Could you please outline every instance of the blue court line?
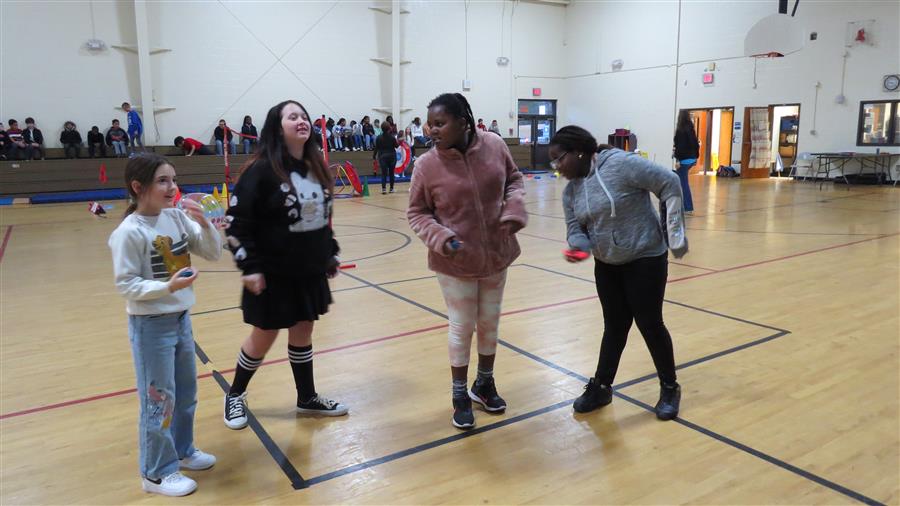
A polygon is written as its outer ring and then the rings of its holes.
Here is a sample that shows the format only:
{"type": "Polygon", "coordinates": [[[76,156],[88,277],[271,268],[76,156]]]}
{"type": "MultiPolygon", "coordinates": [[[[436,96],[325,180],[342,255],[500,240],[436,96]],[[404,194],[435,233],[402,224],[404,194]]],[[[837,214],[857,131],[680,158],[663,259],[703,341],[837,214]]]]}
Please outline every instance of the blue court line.
{"type": "MultiPolygon", "coordinates": [[[[245,411],[248,418],[248,424],[271,456],[279,466],[290,481],[295,490],[309,487],[307,483],[303,478],[284,453],[267,432],[259,421],[248,407],[245,411]]],[[[230,385],[221,373],[213,368],[212,375],[224,393],[228,393],[230,385]]],[[[195,352],[203,364],[211,364],[207,354],[203,350],[195,340],[195,352]]]]}
{"type": "MultiPolygon", "coordinates": [[[[679,417],[674,420],[682,425],[779,467],[853,499],[868,504],[883,504],[864,495],[788,463],[779,459],[679,417]]],[[[309,479],[307,483],[318,483],[366,469],[450,443],[469,436],[463,433],[425,444],[309,479]]],[[[791,332],[778,328],[778,333],[681,364],[677,369],[683,369],[774,340],[791,332]]],[[[516,346],[503,340],[498,340],[499,344],[566,375],[587,382],[588,378],[516,346]]],[[[558,409],[575,401],[559,403],[480,428],[479,434],[558,409]]],[[[654,408],[619,392],[618,390],[657,377],[653,374],[613,386],[615,395],[652,413],[654,408]]],[[[381,291],[434,314],[444,315],[438,311],[406,298],[381,287],[376,287],[381,291]]],[[[709,311],[704,312],[775,330],[776,328],[723,315],[709,311]]],[[[363,279],[353,276],[357,280],[364,283],[371,284],[363,279]]],[[[694,308],[687,305],[683,307],[694,308]]]]}

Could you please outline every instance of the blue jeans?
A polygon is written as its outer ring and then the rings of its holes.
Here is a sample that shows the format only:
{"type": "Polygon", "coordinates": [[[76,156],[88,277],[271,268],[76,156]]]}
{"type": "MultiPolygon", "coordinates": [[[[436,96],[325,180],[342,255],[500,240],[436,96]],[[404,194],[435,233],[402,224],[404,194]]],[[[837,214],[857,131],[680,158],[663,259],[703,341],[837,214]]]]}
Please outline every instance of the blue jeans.
{"type": "Polygon", "coordinates": [[[242,143],[243,143],[243,153],[246,154],[251,154],[252,150],[252,141],[249,139],[244,139],[242,143]]]}
{"type": "Polygon", "coordinates": [[[129,315],[129,332],[135,367],[140,408],[139,431],[139,465],[142,476],[151,479],[158,479],[179,470],[179,460],[193,454],[193,423],[197,400],[197,379],[194,344],[190,316],[186,310],[182,312],[158,315],[129,315]]]}
{"type": "Polygon", "coordinates": [[[135,128],[131,128],[128,130],[128,134],[131,140],[133,148],[139,146],[143,149],[142,135],[142,131],[135,128]]]}
{"type": "Polygon", "coordinates": [[[683,196],[683,206],[685,211],[693,211],[693,205],[691,192],[688,179],[688,175],[691,168],[696,165],[696,161],[688,163],[679,163],[679,168],[676,170],[680,180],[683,196]]]}
{"type": "MultiPolygon", "coordinates": [[[[220,140],[216,140],[216,155],[224,155],[224,143],[220,140]]],[[[232,143],[228,143],[229,149],[229,153],[233,155],[236,154],[236,146],[232,143]]]]}
{"type": "Polygon", "coordinates": [[[363,136],[361,135],[355,135],[354,134],[353,139],[354,148],[361,149],[363,148],[363,136]]]}
{"type": "Polygon", "coordinates": [[[335,150],[342,150],[344,146],[343,145],[341,136],[335,136],[333,142],[335,150]]]}
{"type": "Polygon", "coordinates": [[[123,141],[112,141],[112,145],[114,149],[115,154],[118,156],[122,156],[126,155],[127,147],[126,143],[123,141]]]}
{"type": "Polygon", "coordinates": [[[365,145],[365,149],[368,150],[374,149],[375,140],[375,136],[371,134],[364,136],[365,145]]]}

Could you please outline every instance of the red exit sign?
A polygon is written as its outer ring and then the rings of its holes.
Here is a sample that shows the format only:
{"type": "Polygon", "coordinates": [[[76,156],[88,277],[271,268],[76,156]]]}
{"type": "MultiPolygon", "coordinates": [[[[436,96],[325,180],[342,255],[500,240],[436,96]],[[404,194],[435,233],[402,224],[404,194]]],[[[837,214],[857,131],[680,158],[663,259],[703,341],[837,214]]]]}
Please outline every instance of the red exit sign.
{"type": "Polygon", "coordinates": [[[540,97],[542,92],[541,88],[534,88],[533,87],[532,92],[533,97],[540,97]]]}

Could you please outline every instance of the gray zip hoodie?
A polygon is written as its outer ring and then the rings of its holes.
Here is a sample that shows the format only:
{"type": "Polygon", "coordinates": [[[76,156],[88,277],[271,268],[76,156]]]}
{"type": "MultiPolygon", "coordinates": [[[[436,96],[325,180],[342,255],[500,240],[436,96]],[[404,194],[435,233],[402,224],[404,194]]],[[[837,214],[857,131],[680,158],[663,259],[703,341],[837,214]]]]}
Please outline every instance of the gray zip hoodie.
{"type": "Polygon", "coordinates": [[[609,149],[598,154],[594,164],[586,177],[571,180],[564,189],[563,204],[567,226],[567,240],[571,248],[591,252],[601,262],[620,265],[642,258],[663,255],[667,249],[667,239],[676,257],[680,259],[687,251],[687,241],[685,237],[682,207],[682,194],[679,179],[675,173],[651,162],[636,154],[616,149],[609,149]],[[663,226],[650,198],[650,192],[654,193],[665,207],[667,223],[663,226]]]}

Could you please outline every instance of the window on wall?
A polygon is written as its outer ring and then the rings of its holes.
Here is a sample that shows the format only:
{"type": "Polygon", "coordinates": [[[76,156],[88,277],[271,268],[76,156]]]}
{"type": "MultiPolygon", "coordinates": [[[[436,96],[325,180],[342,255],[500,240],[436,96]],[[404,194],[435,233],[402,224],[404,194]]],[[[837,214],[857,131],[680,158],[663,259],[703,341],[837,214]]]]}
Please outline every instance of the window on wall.
{"type": "Polygon", "coordinates": [[[861,102],[860,107],[857,146],[900,146],[900,101],[894,100],[892,101],[879,101],[861,102]]]}

